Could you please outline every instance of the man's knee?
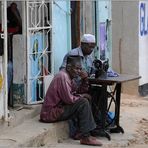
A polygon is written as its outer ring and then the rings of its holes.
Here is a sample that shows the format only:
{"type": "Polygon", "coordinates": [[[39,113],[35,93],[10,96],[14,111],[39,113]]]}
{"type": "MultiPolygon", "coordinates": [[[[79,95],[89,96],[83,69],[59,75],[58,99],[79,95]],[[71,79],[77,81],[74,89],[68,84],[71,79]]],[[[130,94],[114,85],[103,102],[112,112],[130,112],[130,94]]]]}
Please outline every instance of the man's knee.
{"type": "Polygon", "coordinates": [[[90,104],[87,98],[82,98],[79,100],[80,104],[81,105],[85,105],[89,106],[90,104]]]}

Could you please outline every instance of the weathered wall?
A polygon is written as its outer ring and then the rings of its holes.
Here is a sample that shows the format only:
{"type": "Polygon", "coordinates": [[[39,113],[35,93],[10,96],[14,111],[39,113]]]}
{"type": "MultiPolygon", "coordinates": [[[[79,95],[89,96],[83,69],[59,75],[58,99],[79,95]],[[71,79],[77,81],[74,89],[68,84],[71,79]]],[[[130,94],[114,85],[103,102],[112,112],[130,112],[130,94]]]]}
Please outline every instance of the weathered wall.
{"type": "Polygon", "coordinates": [[[81,35],[85,33],[89,33],[94,34],[95,32],[95,24],[94,20],[95,21],[94,19],[95,15],[94,17],[95,12],[94,7],[94,2],[90,1],[81,1],[81,3],[80,8],[81,6],[80,13],[81,13],[80,16],[81,14],[80,23],[81,29],[80,27],[81,31],[81,35]]]}
{"type": "MultiPolygon", "coordinates": [[[[120,73],[133,74],[139,74],[139,38],[138,34],[139,30],[139,26],[138,22],[139,22],[138,18],[139,12],[138,8],[139,6],[139,2],[137,1],[133,1],[127,0],[129,1],[112,1],[112,66],[114,70],[120,73]]],[[[128,82],[123,85],[123,91],[127,93],[132,94],[138,93],[138,90],[139,80],[135,80],[137,81],[128,82]]]]}
{"type": "Polygon", "coordinates": [[[26,58],[25,60],[26,51],[24,43],[24,37],[25,36],[21,35],[18,34],[13,36],[13,99],[15,103],[22,103],[24,99],[24,90],[25,84],[24,79],[26,75],[26,58]]]}
{"type": "Polygon", "coordinates": [[[53,56],[54,64],[54,73],[56,73],[58,72],[62,62],[63,58],[68,51],[71,50],[71,39],[70,34],[71,36],[70,25],[70,3],[65,1],[58,1],[53,5],[52,12],[52,47],[54,58],[53,56]]]}

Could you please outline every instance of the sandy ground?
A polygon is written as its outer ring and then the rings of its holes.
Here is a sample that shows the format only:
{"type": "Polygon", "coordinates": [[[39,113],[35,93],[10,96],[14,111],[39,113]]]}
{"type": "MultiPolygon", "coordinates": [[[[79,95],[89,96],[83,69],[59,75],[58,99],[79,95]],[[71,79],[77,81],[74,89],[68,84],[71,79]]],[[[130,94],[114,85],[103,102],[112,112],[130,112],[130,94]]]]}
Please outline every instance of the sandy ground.
{"type": "MultiPolygon", "coordinates": [[[[142,97],[124,94],[122,94],[121,104],[120,115],[120,124],[124,129],[125,134],[120,133],[116,134],[111,134],[111,138],[110,142],[107,138],[103,137],[97,137],[97,139],[101,141],[103,144],[103,148],[148,148],[148,97],[142,97]]],[[[56,145],[48,145],[45,147],[56,148],[81,148],[85,147],[86,148],[91,147],[93,146],[80,145],[78,140],[66,139],[68,140],[59,140],[59,143],[56,145]]]]}

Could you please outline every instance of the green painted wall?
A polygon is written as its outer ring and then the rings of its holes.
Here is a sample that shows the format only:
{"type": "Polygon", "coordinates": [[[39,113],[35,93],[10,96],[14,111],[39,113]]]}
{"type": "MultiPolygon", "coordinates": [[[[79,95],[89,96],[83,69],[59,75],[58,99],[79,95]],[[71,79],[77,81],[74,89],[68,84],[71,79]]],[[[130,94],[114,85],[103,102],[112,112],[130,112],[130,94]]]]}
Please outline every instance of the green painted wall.
{"type": "Polygon", "coordinates": [[[53,3],[52,16],[52,34],[53,32],[52,41],[52,46],[53,53],[54,65],[54,73],[57,73],[59,71],[59,67],[61,66],[64,55],[70,50],[71,50],[71,39],[70,16],[70,2],[68,1],[57,1],[53,3]]]}

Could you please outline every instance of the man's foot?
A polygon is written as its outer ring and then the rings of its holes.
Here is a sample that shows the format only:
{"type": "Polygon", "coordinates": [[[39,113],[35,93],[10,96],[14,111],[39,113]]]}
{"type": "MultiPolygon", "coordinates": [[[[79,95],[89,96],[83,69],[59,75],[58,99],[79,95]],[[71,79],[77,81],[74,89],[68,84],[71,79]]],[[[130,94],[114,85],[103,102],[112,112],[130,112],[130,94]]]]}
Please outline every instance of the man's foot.
{"type": "Polygon", "coordinates": [[[94,137],[90,136],[88,137],[84,137],[80,139],[80,144],[88,145],[97,146],[102,146],[103,144],[94,137]]]}
{"type": "MultiPolygon", "coordinates": [[[[72,138],[75,140],[79,140],[82,139],[82,133],[81,132],[77,132],[72,138]]],[[[92,139],[96,140],[96,137],[90,136],[92,139]]]]}
{"type": "Polygon", "coordinates": [[[82,137],[82,133],[81,132],[77,132],[72,138],[75,140],[80,140],[82,137]]]}

